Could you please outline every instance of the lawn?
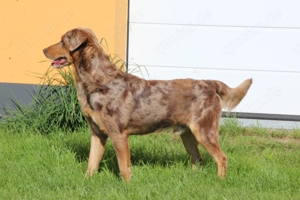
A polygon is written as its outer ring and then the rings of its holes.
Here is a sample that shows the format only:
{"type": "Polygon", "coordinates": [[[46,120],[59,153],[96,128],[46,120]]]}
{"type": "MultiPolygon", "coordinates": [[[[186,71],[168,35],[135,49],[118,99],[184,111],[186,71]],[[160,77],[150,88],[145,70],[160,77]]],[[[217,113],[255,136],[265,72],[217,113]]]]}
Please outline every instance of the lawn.
{"type": "Polygon", "coordinates": [[[130,184],[123,183],[120,178],[115,153],[109,141],[99,172],[92,178],[84,179],[84,175],[87,165],[90,135],[88,130],[84,130],[72,132],[56,132],[43,135],[38,133],[24,131],[20,132],[8,131],[4,128],[0,128],[0,199],[96,199],[165,199],[261,199],[300,199],[300,130],[268,130],[261,127],[243,128],[234,123],[230,122],[222,126],[220,136],[220,143],[221,147],[229,159],[228,173],[225,179],[220,180],[217,176],[217,168],[214,161],[206,151],[200,146],[200,150],[204,158],[204,162],[198,165],[198,170],[191,169],[189,159],[179,137],[167,132],[143,136],[130,136],[131,156],[133,176],[130,184]]]}

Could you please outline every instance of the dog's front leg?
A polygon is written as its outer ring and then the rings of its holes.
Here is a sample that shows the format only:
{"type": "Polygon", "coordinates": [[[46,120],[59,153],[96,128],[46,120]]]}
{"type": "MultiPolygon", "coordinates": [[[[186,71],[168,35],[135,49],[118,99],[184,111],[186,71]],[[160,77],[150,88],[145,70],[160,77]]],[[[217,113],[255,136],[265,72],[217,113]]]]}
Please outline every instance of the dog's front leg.
{"type": "Polygon", "coordinates": [[[90,152],[88,162],[88,168],[86,173],[86,177],[89,176],[91,176],[98,170],[99,164],[103,156],[106,144],[107,138],[107,136],[103,134],[101,134],[99,135],[92,131],[90,148],[90,152]]]}
{"type": "Polygon", "coordinates": [[[116,154],[121,175],[126,182],[129,182],[132,176],[132,173],[130,167],[130,153],[128,137],[126,134],[121,134],[121,133],[117,136],[111,137],[111,138],[116,154]]]}

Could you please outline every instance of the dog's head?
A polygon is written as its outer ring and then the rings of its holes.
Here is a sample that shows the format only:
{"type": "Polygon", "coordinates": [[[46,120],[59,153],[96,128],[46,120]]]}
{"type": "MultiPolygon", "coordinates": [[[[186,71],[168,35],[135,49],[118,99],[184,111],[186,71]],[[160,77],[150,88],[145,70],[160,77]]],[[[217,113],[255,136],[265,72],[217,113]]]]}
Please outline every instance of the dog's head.
{"type": "Polygon", "coordinates": [[[69,31],[62,36],[60,42],[59,42],[44,49],[43,51],[46,57],[52,60],[52,66],[56,68],[62,68],[71,64],[74,62],[73,56],[74,52],[78,51],[82,48],[84,47],[87,42],[92,42],[96,44],[99,43],[96,37],[93,32],[89,29],[85,28],[77,28],[69,31]]]}
{"type": "Polygon", "coordinates": [[[117,73],[117,69],[115,65],[110,61],[109,56],[105,53],[98,40],[94,33],[90,29],[84,28],[76,28],[65,33],[61,38],[60,42],[59,42],[44,49],[43,51],[46,57],[52,60],[52,66],[56,68],[62,68],[67,65],[74,64],[77,73],[82,75],[81,78],[85,81],[87,85],[91,85],[92,83],[96,85],[104,85],[108,83],[117,73]]]}

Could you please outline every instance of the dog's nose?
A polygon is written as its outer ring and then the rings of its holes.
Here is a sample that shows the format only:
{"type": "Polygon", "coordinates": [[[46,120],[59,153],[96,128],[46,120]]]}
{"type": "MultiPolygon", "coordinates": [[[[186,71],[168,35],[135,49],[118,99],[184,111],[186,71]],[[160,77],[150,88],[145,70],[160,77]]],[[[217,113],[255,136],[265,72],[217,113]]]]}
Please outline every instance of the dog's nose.
{"type": "Polygon", "coordinates": [[[44,50],[43,48],[43,52],[46,56],[47,52],[47,48],[45,48],[44,50]]]}

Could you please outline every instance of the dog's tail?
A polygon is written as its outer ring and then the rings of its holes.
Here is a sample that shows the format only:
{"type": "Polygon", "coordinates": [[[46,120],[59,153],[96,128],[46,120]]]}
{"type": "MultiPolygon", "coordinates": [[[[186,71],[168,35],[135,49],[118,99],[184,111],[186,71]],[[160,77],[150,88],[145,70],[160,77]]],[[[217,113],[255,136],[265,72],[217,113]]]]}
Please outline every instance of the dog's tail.
{"type": "Polygon", "coordinates": [[[227,108],[229,111],[236,107],[244,97],[246,94],[252,83],[252,79],[247,79],[237,87],[235,88],[231,88],[224,83],[220,81],[216,81],[210,80],[205,81],[207,84],[216,89],[216,93],[219,95],[222,100],[222,106],[223,108],[227,108]]]}

